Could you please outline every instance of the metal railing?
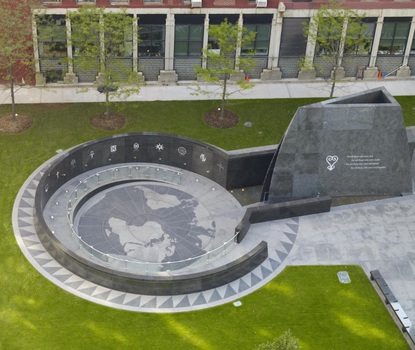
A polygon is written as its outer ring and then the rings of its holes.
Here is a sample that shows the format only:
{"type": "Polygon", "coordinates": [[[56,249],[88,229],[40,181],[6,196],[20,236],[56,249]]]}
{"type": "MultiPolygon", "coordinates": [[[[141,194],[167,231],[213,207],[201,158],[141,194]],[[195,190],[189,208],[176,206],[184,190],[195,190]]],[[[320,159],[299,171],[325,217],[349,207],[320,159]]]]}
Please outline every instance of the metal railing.
{"type": "Polygon", "coordinates": [[[95,189],[109,183],[127,180],[153,180],[176,184],[180,184],[183,173],[170,169],[157,166],[146,165],[142,166],[123,166],[104,170],[90,176],[78,184],[71,194],[67,206],[67,218],[72,231],[72,237],[77,243],[80,249],[87,253],[93,259],[97,259],[106,266],[110,268],[135,274],[150,274],[169,275],[172,271],[176,271],[184,269],[196,268],[209,263],[213,260],[225,255],[236,243],[236,235],[233,236],[221,246],[211,251],[199,256],[179,261],[160,263],[154,263],[129,260],[103,253],[87,243],[79,236],[74,226],[73,220],[74,220],[73,214],[77,205],[83,197],[95,189]]]}

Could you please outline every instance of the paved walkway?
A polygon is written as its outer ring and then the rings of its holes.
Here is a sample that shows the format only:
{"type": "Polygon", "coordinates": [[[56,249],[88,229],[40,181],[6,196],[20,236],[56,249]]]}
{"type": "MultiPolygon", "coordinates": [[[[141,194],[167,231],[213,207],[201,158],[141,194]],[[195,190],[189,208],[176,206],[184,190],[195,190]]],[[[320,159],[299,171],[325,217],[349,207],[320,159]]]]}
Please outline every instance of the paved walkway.
{"type": "MultiPolygon", "coordinates": [[[[304,98],[315,97],[329,97],[330,86],[323,79],[318,79],[312,82],[300,82],[296,80],[283,79],[277,83],[258,83],[253,89],[232,94],[229,98],[236,99],[304,98]]],[[[63,103],[86,102],[103,102],[104,96],[96,91],[96,87],[92,87],[86,92],[80,92],[81,88],[72,86],[61,85],[55,84],[46,88],[34,87],[23,87],[16,92],[16,102],[20,104],[39,103],[63,103]]],[[[197,96],[191,95],[193,91],[189,88],[190,84],[180,83],[179,85],[171,86],[147,85],[142,88],[140,94],[131,96],[127,101],[147,101],[162,100],[166,101],[177,100],[196,100],[219,99],[218,86],[206,86],[207,90],[218,93],[214,94],[197,96]]],[[[391,94],[395,96],[404,96],[415,95],[415,77],[405,80],[399,80],[387,79],[368,81],[361,80],[342,83],[338,83],[335,92],[335,96],[341,96],[363,91],[381,86],[386,87],[391,94]]],[[[8,104],[11,102],[9,89],[0,88],[0,104],[8,104]]],[[[229,86],[229,92],[233,92],[234,86],[229,86]]],[[[251,82],[255,84],[255,79],[251,82]]]]}

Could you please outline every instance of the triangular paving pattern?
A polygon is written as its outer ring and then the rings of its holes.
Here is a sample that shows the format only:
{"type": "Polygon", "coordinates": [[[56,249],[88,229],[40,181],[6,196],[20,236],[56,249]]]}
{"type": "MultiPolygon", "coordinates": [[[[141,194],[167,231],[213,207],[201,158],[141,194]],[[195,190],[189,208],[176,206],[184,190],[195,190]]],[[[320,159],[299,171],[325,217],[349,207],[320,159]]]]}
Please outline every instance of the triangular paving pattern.
{"type": "Polygon", "coordinates": [[[295,242],[297,235],[292,233],[284,232],[285,236],[293,243],[295,242]]]}
{"type": "Polygon", "coordinates": [[[190,307],[190,304],[189,299],[187,294],[175,307],[178,308],[186,307],[190,307]]]}
{"type": "Polygon", "coordinates": [[[125,292],[115,291],[117,290],[111,290],[111,291],[107,299],[108,301],[119,304],[123,304],[124,299],[126,294],[125,292]]]}
{"type": "Polygon", "coordinates": [[[222,300],[222,298],[218,291],[215,288],[209,300],[209,303],[215,302],[221,300],[222,300]]]}
{"type": "Polygon", "coordinates": [[[125,299],[124,301],[124,305],[126,305],[136,307],[140,307],[141,297],[142,296],[135,296],[134,294],[134,298],[130,300],[127,303],[125,299]]]}
{"type": "Polygon", "coordinates": [[[141,306],[141,307],[148,308],[156,308],[157,304],[157,297],[153,297],[153,298],[141,306]]]}
{"type": "Polygon", "coordinates": [[[286,226],[292,230],[293,232],[297,234],[298,232],[298,225],[294,224],[288,224],[287,222],[286,226]]]}
{"type": "Polygon", "coordinates": [[[206,304],[207,303],[203,295],[203,293],[200,293],[199,296],[198,296],[193,304],[193,306],[206,304]]]}
{"type": "Polygon", "coordinates": [[[242,278],[241,280],[240,278],[239,283],[238,293],[241,293],[246,290],[249,289],[249,285],[247,283],[246,284],[242,278]]]}
{"type": "Polygon", "coordinates": [[[268,277],[272,272],[263,266],[261,266],[261,271],[263,278],[264,279],[268,277]]]}
{"type": "Polygon", "coordinates": [[[284,248],[285,248],[288,254],[291,250],[293,246],[293,244],[291,243],[286,242],[282,241],[280,241],[284,248]]]}
{"type": "Polygon", "coordinates": [[[269,258],[269,261],[273,271],[274,271],[282,264],[273,259],[269,258]]]}
{"type": "Polygon", "coordinates": [[[275,250],[281,262],[283,262],[287,256],[288,254],[279,250],[275,250]]]}
{"type": "Polygon", "coordinates": [[[173,299],[174,298],[170,297],[160,305],[159,308],[171,308],[175,307],[173,305],[173,299]]]}
{"type": "Polygon", "coordinates": [[[261,280],[257,275],[252,272],[251,273],[251,287],[255,285],[260,282],[261,282],[261,280]]]}

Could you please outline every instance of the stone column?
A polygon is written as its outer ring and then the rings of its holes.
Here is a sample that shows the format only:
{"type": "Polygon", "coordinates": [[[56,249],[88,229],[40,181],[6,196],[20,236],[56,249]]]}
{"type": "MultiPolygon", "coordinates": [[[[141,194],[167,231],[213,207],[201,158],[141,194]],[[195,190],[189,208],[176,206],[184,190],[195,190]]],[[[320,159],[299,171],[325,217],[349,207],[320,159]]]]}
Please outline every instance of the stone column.
{"type": "Polygon", "coordinates": [[[68,71],[65,76],[64,79],[64,83],[67,84],[77,84],[78,82],[78,76],[77,78],[74,72],[73,61],[72,39],[71,41],[71,25],[70,18],[69,14],[67,14],[66,19],[66,26],[67,48],[67,53],[68,71]]]}
{"type": "Polygon", "coordinates": [[[99,35],[100,41],[100,68],[101,72],[98,72],[98,76],[96,78],[96,83],[99,85],[104,83],[105,79],[105,73],[100,73],[105,70],[105,64],[104,60],[105,54],[105,43],[104,22],[104,17],[102,14],[99,21],[100,25],[100,37],[99,35]]]}
{"type": "MultiPolygon", "coordinates": [[[[278,14],[274,13],[272,21],[271,31],[270,38],[270,45],[268,63],[267,69],[265,69],[261,72],[260,79],[265,81],[272,80],[280,80],[282,75],[280,68],[278,67],[279,59],[279,55],[281,40],[283,17],[284,11],[279,10],[282,7],[280,2],[278,14]]],[[[283,8],[285,9],[285,5],[283,8]]]]}
{"type": "Polygon", "coordinates": [[[413,38],[415,30],[415,17],[413,17],[412,20],[407,42],[405,51],[404,56],[402,67],[397,71],[397,75],[396,76],[401,78],[404,77],[410,77],[411,75],[411,70],[408,64],[413,38]]]}
{"type": "Polygon", "coordinates": [[[132,51],[133,55],[133,71],[136,72],[137,72],[138,68],[138,38],[137,27],[138,29],[137,20],[137,15],[135,12],[133,16],[134,16],[133,26],[132,41],[133,41],[132,45],[133,45],[132,51]]]}
{"type": "Polygon", "coordinates": [[[40,72],[39,48],[38,42],[37,31],[37,27],[35,15],[34,13],[32,16],[32,26],[33,46],[34,50],[35,70],[35,76],[36,84],[37,86],[46,84],[46,80],[44,74],[40,72]]]}
{"type": "MultiPolygon", "coordinates": [[[[204,24],[203,43],[203,49],[207,49],[208,45],[208,39],[209,21],[209,16],[208,12],[205,16],[204,24]]],[[[207,67],[207,60],[204,59],[202,62],[202,66],[205,70],[207,67]]]]}
{"type": "Polygon", "coordinates": [[[344,67],[341,66],[344,53],[345,40],[347,32],[348,20],[346,19],[343,25],[342,32],[342,36],[340,44],[338,62],[336,62],[337,67],[336,68],[336,77],[334,77],[334,68],[331,72],[331,79],[337,78],[335,79],[337,80],[335,81],[340,80],[345,78],[345,71],[344,67]]]}
{"type": "MultiPolygon", "coordinates": [[[[229,80],[232,81],[239,81],[245,79],[245,72],[241,70],[239,70],[239,58],[241,54],[241,47],[239,47],[236,49],[235,58],[236,56],[235,63],[235,67],[236,73],[231,75],[229,80]]],[[[242,31],[243,25],[243,16],[242,11],[239,16],[238,25],[242,31]]]]}
{"type": "MultiPolygon", "coordinates": [[[[312,66],[313,64],[315,52],[315,48],[316,44],[315,41],[310,40],[310,34],[307,39],[307,43],[305,56],[305,60],[308,65],[308,67],[306,68],[302,68],[299,72],[298,79],[301,80],[311,80],[316,78],[316,71],[314,67],[312,66]]],[[[316,27],[312,25],[314,21],[315,21],[313,17],[311,17],[310,22],[311,28],[315,28],[316,27]]]]}
{"type": "Polygon", "coordinates": [[[137,15],[135,12],[133,16],[134,20],[133,22],[132,43],[133,46],[132,49],[133,58],[132,56],[133,62],[133,71],[136,76],[137,80],[136,82],[139,83],[143,83],[145,78],[142,72],[138,72],[138,34],[137,15]]]}
{"type": "Polygon", "coordinates": [[[364,72],[364,79],[376,79],[378,76],[379,72],[377,67],[375,67],[378,51],[381,36],[383,25],[383,23],[384,17],[382,13],[378,18],[374,37],[373,42],[371,55],[370,59],[369,66],[364,72]]]}
{"type": "Polygon", "coordinates": [[[175,29],[175,23],[174,14],[168,13],[166,17],[166,26],[165,49],[165,70],[161,70],[158,78],[158,82],[164,85],[172,84],[176,83],[178,79],[178,75],[174,72],[174,51],[175,29]]]}

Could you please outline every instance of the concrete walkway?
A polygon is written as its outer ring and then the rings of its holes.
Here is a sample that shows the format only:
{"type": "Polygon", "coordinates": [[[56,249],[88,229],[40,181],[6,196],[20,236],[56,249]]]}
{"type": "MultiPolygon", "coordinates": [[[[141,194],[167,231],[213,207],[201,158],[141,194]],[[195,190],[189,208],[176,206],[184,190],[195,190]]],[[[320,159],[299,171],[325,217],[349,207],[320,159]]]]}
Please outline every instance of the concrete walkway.
{"type": "MultiPolygon", "coordinates": [[[[330,85],[320,78],[311,82],[300,82],[296,80],[283,79],[277,83],[258,83],[253,89],[232,94],[230,99],[249,99],[292,98],[329,97],[330,85]]],[[[104,101],[104,96],[96,91],[96,87],[89,85],[72,86],[53,84],[46,88],[25,86],[16,91],[16,103],[22,104],[39,103],[65,103],[88,102],[100,102],[104,101]],[[88,92],[82,92],[81,89],[89,87],[88,92]]],[[[216,99],[220,98],[220,87],[211,85],[203,87],[212,92],[212,94],[199,96],[191,95],[193,91],[189,88],[194,85],[193,81],[173,86],[164,86],[149,84],[141,88],[140,94],[131,96],[126,100],[131,101],[150,101],[161,100],[165,101],[182,100],[197,100],[216,99]]],[[[335,96],[342,96],[382,86],[386,87],[393,96],[408,96],[415,95],[415,77],[406,80],[386,79],[369,81],[357,80],[336,84],[335,96]]],[[[2,86],[0,90],[0,104],[11,104],[10,90],[2,86]]],[[[236,86],[229,86],[229,92],[233,92],[236,86]]],[[[251,83],[256,84],[255,79],[251,83]]]]}

